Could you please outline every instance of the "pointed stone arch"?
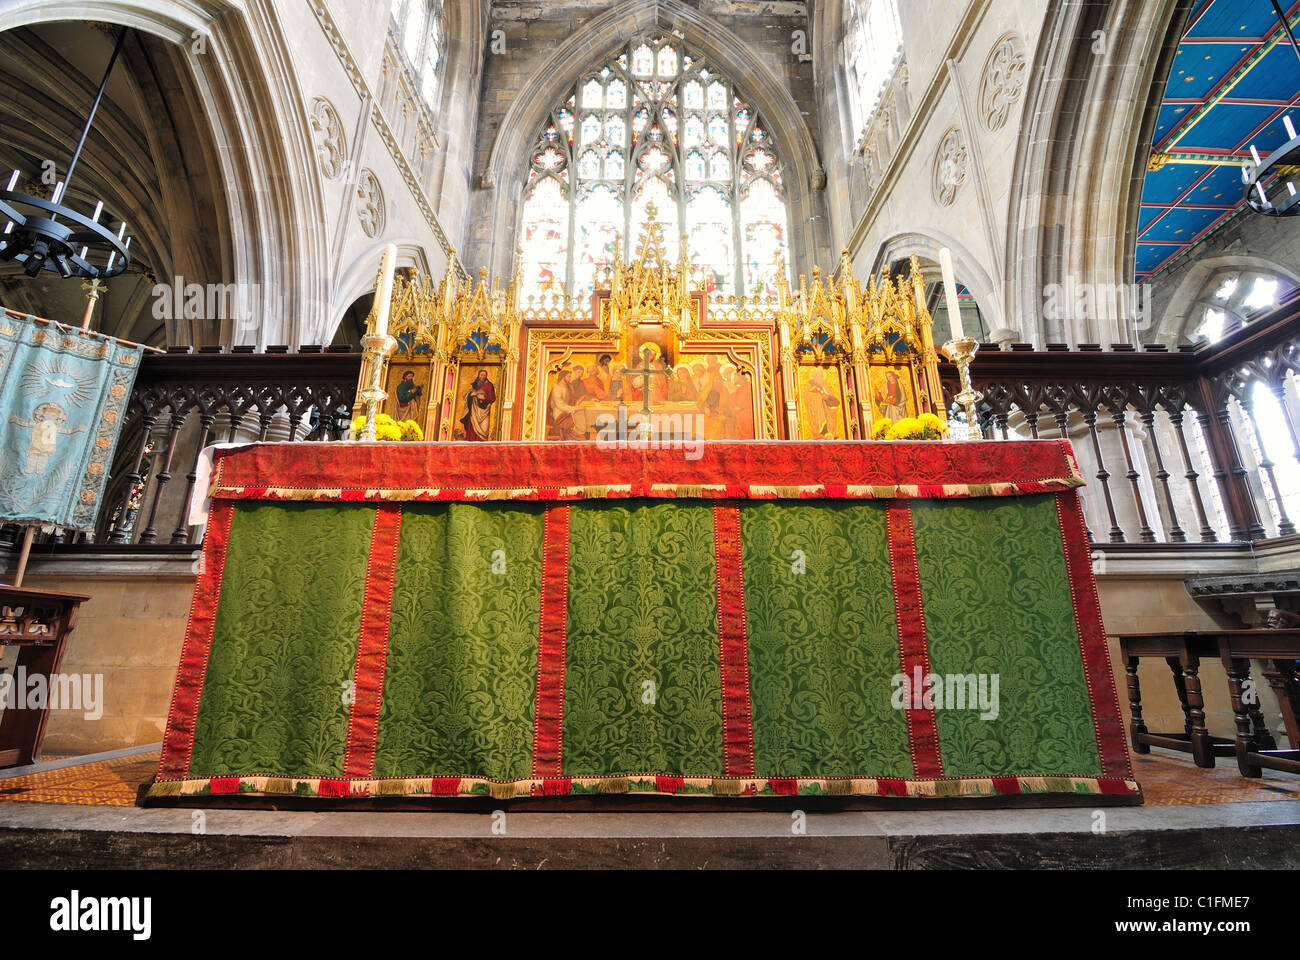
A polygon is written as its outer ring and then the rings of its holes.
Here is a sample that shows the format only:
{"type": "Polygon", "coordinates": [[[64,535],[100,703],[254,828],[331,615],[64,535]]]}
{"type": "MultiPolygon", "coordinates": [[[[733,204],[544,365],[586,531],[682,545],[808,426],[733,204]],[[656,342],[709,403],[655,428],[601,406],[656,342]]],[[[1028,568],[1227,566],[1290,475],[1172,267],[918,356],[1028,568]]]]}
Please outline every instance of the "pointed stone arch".
{"type": "Polygon", "coordinates": [[[0,31],[58,21],[93,21],[128,26],[183,47],[202,35],[208,48],[205,54],[184,56],[189,65],[188,90],[206,119],[217,154],[217,173],[225,195],[222,229],[226,259],[214,281],[251,285],[254,323],[249,329],[223,328],[219,337],[225,344],[318,343],[331,328],[326,273],[327,256],[320,174],[310,132],[309,101],[301,92],[279,18],[268,0],[235,3],[230,0],[32,0],[0,9],[0,31]]]}
{"type": "Polygon", "coordinates": [[[1122,331],[1090,328],[1082,332],[1043,319],[1044,291],[1053,284],[1129,285],[1134,282],[1140,198],[1155,122],[1176,48],[1195,0],[1066,0],[1048,5],[1026,88],[1026,105],[1015,161],[1007,229],[1005,315],[1040,348],[1047,342],[1113,341],[1122,331]]]}
{"type": "Polygon", "coordinates": [[[1233,270],[1243,273],[1271,273],[1300,285],[1300,277],[1295,270],[1273,260],[1256,254],[1228,252],[1223,254],[1199,258],[1186,272],[1178,282],[1158,318],[1154,320],[1151,330],[1144,332],[1144,338],[1152,341],[1176,344],[1190,337],[1193,308],[1198,304],[1198,295],[1215,274],[1233,270]]]}
{"type": "Polygon", "coordinates": [[[1003,326],[997,284],[978,258],[951,236],[933,231],[929,233],[909,232],[896,234],[881,243],[872,260],[872,272],[878,274],[883,268],[914,255],[933,264],[938,264],[940,250],[945,247],[951,251],[957,281],[966,287],[977,303],[991,334],[1003,326]]]}
{"type": "Polygon", "coordinates": [[[515,239],[514,232],[527,163],[527,155],[546,115],[583,72],[606,59],[632,36],[651,29],[671,34],[709,59],[730,76],[771,129],[780,146],[782,159],[791,172],[785,183],[791,230],[791,249],[796,270],[809,271],[814,263],[829,263],[830,255],[824,197],[824,175],[816,146],[797,105],[784,83],[731,30],[680,0],[626,0],[589,22],[561,45],[520,87],[529,93],[514,100],[492,143],[486,169],[480,175],[480,209],[492,225],[490,250],[475,253],[478,264],[503,275],[509,272],[515,239]]]}

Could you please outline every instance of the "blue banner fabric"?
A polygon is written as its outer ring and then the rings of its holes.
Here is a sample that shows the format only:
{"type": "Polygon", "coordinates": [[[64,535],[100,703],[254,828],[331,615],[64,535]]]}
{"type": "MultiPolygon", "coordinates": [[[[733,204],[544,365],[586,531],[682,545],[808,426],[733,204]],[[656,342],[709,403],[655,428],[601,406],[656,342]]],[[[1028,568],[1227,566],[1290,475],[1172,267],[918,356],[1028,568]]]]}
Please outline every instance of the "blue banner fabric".
{"type": "Polygon", "coordinates": [[[0,312],[0,521],[48,525],[79,532],[92,531],[104,494],[113,457],[144,348],[45,320],[0,312]]]}

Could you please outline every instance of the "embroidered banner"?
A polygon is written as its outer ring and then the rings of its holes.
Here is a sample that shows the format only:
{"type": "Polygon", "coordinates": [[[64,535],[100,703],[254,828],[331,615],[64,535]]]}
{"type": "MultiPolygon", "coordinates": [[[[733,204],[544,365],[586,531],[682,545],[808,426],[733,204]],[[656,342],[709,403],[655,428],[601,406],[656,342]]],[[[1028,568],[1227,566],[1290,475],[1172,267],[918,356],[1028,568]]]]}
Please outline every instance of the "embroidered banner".
{"type": "MultiPolygon", "coordinates": [[[[932,797],[1069,793],[1090,804],[1102,794],[1137,803],[1090,567],[1079,559],[1084,530],[1074,490],[1009,497],[866,500],[624,500],[367,503],[218,500],[153,797],[284,794],[324,797],[565,795],[615,793],[733,796],[821,795],[932,797]]],[[[364,454],[365,447],[335,444],[340,461],[364,454]]]]}
{"type": "Polygon", "coordinates": [[[34,318],[0,313],[0,521],[47,524],[74,531],[93,531],[129,399],[144,347],[124,345],[114,339],[34,318]]]}

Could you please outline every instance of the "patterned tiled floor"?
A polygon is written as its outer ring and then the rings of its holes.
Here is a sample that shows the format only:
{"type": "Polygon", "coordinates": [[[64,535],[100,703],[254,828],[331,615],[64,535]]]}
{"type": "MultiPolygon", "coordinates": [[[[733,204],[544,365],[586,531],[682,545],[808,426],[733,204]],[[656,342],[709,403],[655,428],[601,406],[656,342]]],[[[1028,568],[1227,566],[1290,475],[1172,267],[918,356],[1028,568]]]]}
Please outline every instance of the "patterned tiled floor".
{"type": "MultiPolygon", "coordinates": [[[[1300,800],[1300,777],[1265,770],[1263,778],[1252,780],[1240,777],[1233,758],[1220,758],[1213,770],[1196,769],[1190,757],[1162,752],[1133,758],[1135,774],[1142,787],[1147,805],[1185,805],[1276,800],[1300,800]]],[[[158,764],[159,752],[153,752],[37,773],[0,781],[0,801],[85,804],[129,807],[135,803],[137,787],[152,776],[158,764]]]]}
{"type": "Polygon", "coordinates": [[[134,805],[138,786],[150,778],[158,767],[159,751],[34,773],[0,781],[0,801],[86,804],[114,806],[129,806],[134,805]]]}
{"type": "Polygon", "coordinates": [[[1183,805],[1280,800],[1300,800],[1300,777],[1276,771],[1264,770],[1262,778],[1250,779],[1239,776],[1235,758],[1216,758],[1216,766],[1211,769],[1197,769],[1190,756],[1154,750],[1150,755],[1133,757],[1135,777],[1141,785],[1146,805],[1183,805]]]}

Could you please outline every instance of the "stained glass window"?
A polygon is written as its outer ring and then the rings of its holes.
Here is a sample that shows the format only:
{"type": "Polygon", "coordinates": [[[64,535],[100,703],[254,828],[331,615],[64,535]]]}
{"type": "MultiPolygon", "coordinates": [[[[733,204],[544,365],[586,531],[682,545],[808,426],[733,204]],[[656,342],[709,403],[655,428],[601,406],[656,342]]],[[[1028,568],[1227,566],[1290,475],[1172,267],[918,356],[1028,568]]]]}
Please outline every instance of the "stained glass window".
{"type": "Polygon", "coordinates": [[[424,102],[432,110],[437,110],[444,64],[446,39],[444,29],[442,0],[393,0],[391,10],[394,32],[408,66],[414,75],[424,102]]]}
{"type": "Polygon", "coordinates": [[[634,39],[609,62],[579,77],[543,124],[533,151],[521,215],[524,294],[590,296],[615,257],[631,258],[653,204],[668,258],[676,260],[684,232],[689,262],[708,290],[719,295],[774,298],[780,265],[788,263],[788,226],[779,149],[762,119],[731,81],[673,39],[655,36],[634,39]]]}

